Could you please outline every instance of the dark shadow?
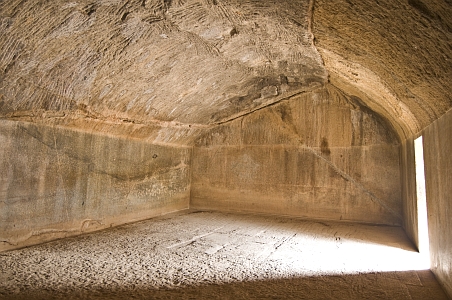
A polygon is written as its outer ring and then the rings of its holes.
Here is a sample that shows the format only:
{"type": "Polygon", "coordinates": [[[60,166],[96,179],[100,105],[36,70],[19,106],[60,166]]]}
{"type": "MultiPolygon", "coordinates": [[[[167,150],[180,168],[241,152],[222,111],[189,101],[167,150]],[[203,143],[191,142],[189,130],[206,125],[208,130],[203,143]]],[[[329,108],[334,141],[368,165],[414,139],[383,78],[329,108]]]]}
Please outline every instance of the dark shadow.
{"type": "Polygon", "coordinates": [[[170,289],[161,289],[139,286],[120,286],[110,289],[105,289],[92,287],[80,288],[67,287],[63,290],[41,289],[27,289],[11,294],[0,292],[0,299],[133,299],[263,299],[407,299],[448,299],[441,287],[430,270],[420,271],[393,272],[335,276],[326,276],[295,278],[290,278],[217,284],[208,284],[196,286],[187,286],[170,289]]]}

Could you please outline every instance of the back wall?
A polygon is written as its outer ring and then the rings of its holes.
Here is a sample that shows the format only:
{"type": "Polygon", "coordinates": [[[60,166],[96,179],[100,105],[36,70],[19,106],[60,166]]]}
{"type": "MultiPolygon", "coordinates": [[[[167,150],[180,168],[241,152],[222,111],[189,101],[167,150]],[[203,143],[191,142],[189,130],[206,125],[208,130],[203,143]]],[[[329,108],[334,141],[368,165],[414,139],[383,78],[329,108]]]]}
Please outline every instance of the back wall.
{"type": "Polygon", "coordinates": [[[360,98],[346,96],[333,86],[329,85],[314,92],[294,97],[216,127],[205,134],[197,140],[193,155],[191,201],[191,208],[200,209],[259,212],[263,213],[386,224],[401,224],[401,199],[399,155],[399,142],[393,130],[382,118],[360,104],[360,98]]]}

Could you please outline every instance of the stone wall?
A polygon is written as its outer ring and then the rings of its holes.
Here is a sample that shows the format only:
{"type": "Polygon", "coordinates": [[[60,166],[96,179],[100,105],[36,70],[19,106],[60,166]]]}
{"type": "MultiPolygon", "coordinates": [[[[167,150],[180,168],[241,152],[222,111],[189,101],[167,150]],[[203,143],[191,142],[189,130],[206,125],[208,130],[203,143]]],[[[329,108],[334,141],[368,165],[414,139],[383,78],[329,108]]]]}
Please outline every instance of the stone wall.
{"type": "Polygon", "coordinates": [[[245,211],[299,216],[313,218],[337,219],[386,224],[401,224],[401,201],[399,155],[399,143],[393,131],[386,122],[364,107],[356,97],[348,97],[331,85],[314,92],[295,97],[214,128],[197,140],[193,154],[191,207],[198,209],[245,211]]]}
{"type": "Polygon", "coordinates": [[[162,145],[154,145],[136,140],[111,137],[93,133],[23,122],[4,121],[0,122],[0,230],[0,251],[103,228],[147,218],[164,213],[188,208],[190,191],[190,168],[191,148],[162,145]]]}
{"type": "Polygon", "coordinates": [[[450,296],[452,297],[452,197],[452,157],[450,152],[452,147],[452,111],[449,112],[424,130],[423,132],[424,156],[426,187],[427,209],[429,220],[429,231],[431,262],[431,268],[450,296]]]}
{"type": "Polygon", "coordinates": [[[414,144],[413,138],[410,138],[401,143],[401,164],[402,186],[403,212],[403,219],[404,221],[403,226],[407,235],[414,243],[419,248],[418,229],[418,215],[417,206],[416,183],[415,157],[414,144]]]}

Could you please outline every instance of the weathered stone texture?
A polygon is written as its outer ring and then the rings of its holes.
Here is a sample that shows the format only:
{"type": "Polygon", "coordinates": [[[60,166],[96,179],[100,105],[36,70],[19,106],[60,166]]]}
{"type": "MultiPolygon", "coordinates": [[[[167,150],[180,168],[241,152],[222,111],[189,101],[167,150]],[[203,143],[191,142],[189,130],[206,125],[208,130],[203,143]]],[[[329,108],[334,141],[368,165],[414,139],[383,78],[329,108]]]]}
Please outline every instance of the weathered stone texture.
{"type": "Polygon", "coordinates": [[[403,204],[403,217],[404,221],[403,226],[408,237],[419,247],[418,226],[418,213],[417,206],[416,183],[415,154],[413,138],[409,138],[402,143],[400,148],[401,158],[401,170],[402,184],[401,184],[403,204]]]}
{"type": "Polygon", "coordinates": [[[318,53],[312,45],[310,35],[307,29],[308,0],[288,1],[162,1],[156,0],[72,2],[60,1],[28,1],[14,0],[0,2],[0,49],[0,115],[11,117],[21,113],[43,110],[63,113],[67,115],[78,113],[105,120],[118,119],[148,124],[153,121],[192,123],[209,123],[221,121],[241,112],[251,110],[283,97],[320,86],[327,81],[327,75],[318,53]]]}
{"type": "Polygon", "coordinates": [[[400,127],[401,136],[409,137],[422,129],[443,114],[450,108],[452,101],[450,90],[452,83],[452,7],[448,1],[438,0],[426,1],[416,0],[402,1],[384,0],[380,1],[364,0],[315,0],[313,21],[313,33],[315,37],[315,43],[323,58],[330,75],[330,80],[350,94],[363,93],[369,97],[362,97],[371,108],[391,120],[395,127],[400,127]]]}
{"type": "Polygon", "coordinates": [[[408,235],[417,244],[416,206],[412,140],[425,129],[427,188],[432,227],[432,257],[436,274],[451,291],[451,240],[440,241],[440,234],[450,229],[451,218],[448,183],[449,116],[428,127],[452,107],[452,6],[450,0],[179,0],[83,0],[79,1],[9,0],[0,2],[0,235],[3,247],[14,247],[187,207],[190,196],[194,207],[237,210],[404,225],[408,235]],[[191,148],[194,144],[194,163],[191,169],[191,148]],[[195,183],[190,193],[190,177],[195,183]]]}
{"type": "Polygon", "coordinates": [[[329,87],[285,101],[211,130],[198,140],[194,149],[192,176],[191,208],[251,211],[318,218],[339,219],[388,224],[401,224],[401,206],[398,140],[388,124],[333,87],[329,87]]]}
{"type": "Polygon", "coordinates": [[[43,241],[57,237],[66,236],[150,217],[167,212],[188,208],[190,189],[190,174],[189,170],[191,149],[154,145],[128,139],[120,139],[82,132],[21,122],[0,121],[0,187],[0,249],[6,249],[43,241]]]}
{"type": "Polygon", "coordinates": [[[452,294],[452,203],[452,158],[451,154],[452,144],[452,111],[449,112],[423,131],[424,156],[426,183],[426,192],[429,233],[432,270],[443,285],[450,297],[452,294]]]}
{"type": "Polygon", "coordinates": [[[173,214],[104,231],[1,254],[0,265],[0,299],[62,300],[67,299],[105,299],[112,300],[135,299],[154,299],[177,300],[199,299],[220,300],[274,299],[297,300],[303,299],[316,300],[332,299],[338,300],[384,299],[389,300],[448,300],[446,295],[430,270],[405,270],[409,264],[417,265],[420,257],[400,227],[368,225],[330,221],[302,220],[298,218],[259,216],[252,214],[233,214],[218,212],[193,212],[173,214]]]}

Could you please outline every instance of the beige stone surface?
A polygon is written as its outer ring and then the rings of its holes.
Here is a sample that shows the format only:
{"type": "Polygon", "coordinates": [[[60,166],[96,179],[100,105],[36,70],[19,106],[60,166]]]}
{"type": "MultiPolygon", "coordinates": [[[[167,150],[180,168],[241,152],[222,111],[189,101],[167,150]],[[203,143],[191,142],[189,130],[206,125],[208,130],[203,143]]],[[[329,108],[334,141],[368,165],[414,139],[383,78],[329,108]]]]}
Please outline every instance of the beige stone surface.
{"type": "Polygon", "coordinates": [[[419,262],[419,255],[400,227],[368,225],[326,221],[322,222],[289,218],[204,212],[192,212],[166,216],[103,231],[0,254],[0,299],[248,299],[447,299],[431,272],[423,269],[419,262]]]}
{"type": "Polygon", "coordinates": [[[452,110],[428,127],[423,132],[425,173],[426,177],[426,189],[427,207],[430,245],[432,270],[450,295],[452,296],[452,222],[451,214],[452,210],[452,159],[450,150],[452,147],[452,110]]]}
{"type": "Polygon", "coordinates": [[[401,163],[402,185],[403,211],[404,221],[403,226],[407,235],[415,244],[419,246],[418,229],[418,213],[417,206],[416,183],[416,178],[414,144],[413,137],[403,142],[401,146],[401,163]]]}
{"type": "Polygon", "coordinates": [[[69,115],[75,112],[101,119],[119,119],[146,124],[157,121],[205,124],[220,121],[243,111],[251,110],[291,94],[309,90],[326,82],[327,76],[319,54],[312,45],[306,24],[309,2],[304,0],[259,2],[251,1],[161,1],[157,0],[137,1],[86,1],[72,2],[64,1],[44,2],[14,0],[1,2],[0,46],[4,51],[0,59],[2,115],[12,117],[21,112],[51,111],[69,115]]]}
{"type": "Polygon", "coordinates": [[[361,97],[367,105],[392,122],[403,137],[409,137],[422,129],[447,111],[451,106],[452,64],[451,45],[452,7],[448,1],[437,0],[427,1],[418,0],[400,1],[384,0],[376,2],[371,0],[350,0],[344,1],[316,0],[314,5],[313,28],[315,43],[323,58],[331,80],[345,91],[358,96],[365,94],[361,97]]]}
{"type": "Polygon", "coordinates": [[[356,99],[347,96],[331,86],[287,100],[213,129],[200,137],[196,142],[193,154],[191,207],[201,209],[251,211],[319,218],[389,224],[402,224],[402,212],[399,161],[399,144],[395,133],[385,121],[361,106],[356,99]]]}
{"type": "Polygon", "coordinates": [[[186,208],[189,206],[191,149],[187,148],[154,145],[132,140],[115,138],[54,127],[41,126],[31,123],[0,121],[0,202],[0,250],[14,248],[89,231],[96,230],[186,208]]]}
{"type": "Polygon", "coordinates": [[[450,231],[449,171],[450,117],[439,119],[452,107],[452,5],[449,0],[177,0],[82,0],[78,1],[8,0],[0,3],[0,250],[106,227],[187,207],[190,200],[195,207],[210,209],[229,209],[402,225],[412,242],[418,242],[413,151],[413,138],[425,133],[427,188],[431,227],[433,270],[452,297],[451,242],[445,235],[450,231]]]}

